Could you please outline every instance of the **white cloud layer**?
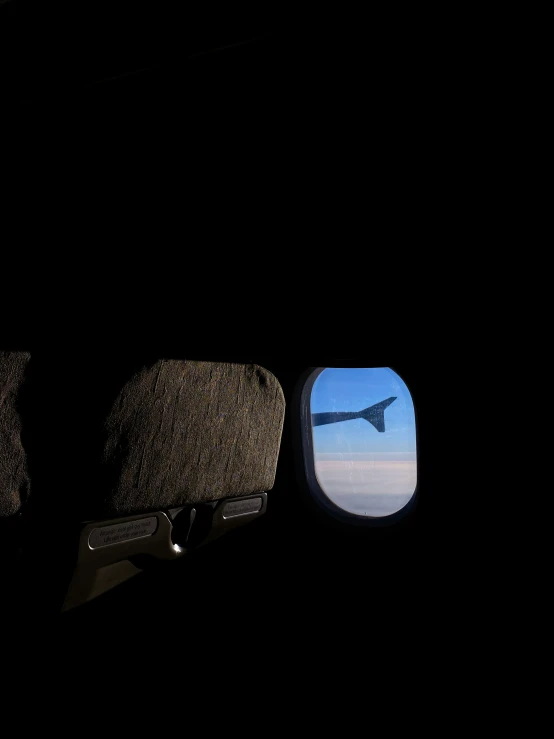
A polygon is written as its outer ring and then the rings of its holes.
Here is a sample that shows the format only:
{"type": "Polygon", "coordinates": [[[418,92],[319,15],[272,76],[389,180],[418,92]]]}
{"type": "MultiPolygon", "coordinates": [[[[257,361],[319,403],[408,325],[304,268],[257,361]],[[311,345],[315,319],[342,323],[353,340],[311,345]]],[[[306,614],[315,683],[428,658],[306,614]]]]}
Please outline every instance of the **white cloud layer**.
{"type": "Polygon", "coordinates": [[[412,457],[408,459],[395,459],[403,453],[392,452],[386,455],[382,453],[372,455],[364,453],[348,455],[349,459],[343,459],[347,455],[325,454],[316,454],[315,471],[321,488],[332,501],[345,510],[361,515],[378,516],[389,515],[398,511],[408,503],[414,493],[417,482],[417,465],[414,454],[406,453],[403,457],[412,457]]]}

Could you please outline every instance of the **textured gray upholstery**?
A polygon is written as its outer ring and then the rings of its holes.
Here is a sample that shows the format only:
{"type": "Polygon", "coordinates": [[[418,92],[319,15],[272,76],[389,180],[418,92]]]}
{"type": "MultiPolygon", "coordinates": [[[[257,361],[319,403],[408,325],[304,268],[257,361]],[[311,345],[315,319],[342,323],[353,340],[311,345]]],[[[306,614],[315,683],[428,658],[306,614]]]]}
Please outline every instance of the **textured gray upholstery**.
{"type": "Polygon", "coordinates": [[[26,368],[30,358],[30,354],[23,352],[14,352],[0,351],[0,517],[7,517],[17,513],[27,498],[30,488],[26,454],[21,441],[21,421],[17,406],[26,368]]]}
{"type": "Polygon", "coordinates": [[[107,438],[104,449],[105,512],[120,515],[145,510],[213,500],[269,490],[273,486],[284,417],[284,395],[276,378],[268,371],[256,365],[203,362],[180,360],[161,360],[133,376],[121,390],[106,421],[107,438]]]}

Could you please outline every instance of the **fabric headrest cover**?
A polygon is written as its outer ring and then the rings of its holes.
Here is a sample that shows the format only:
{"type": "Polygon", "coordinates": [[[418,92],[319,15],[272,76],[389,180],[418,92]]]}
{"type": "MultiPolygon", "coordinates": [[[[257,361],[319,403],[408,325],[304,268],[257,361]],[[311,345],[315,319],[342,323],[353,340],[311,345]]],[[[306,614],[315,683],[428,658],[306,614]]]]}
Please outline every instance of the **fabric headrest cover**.
{"type": "Polygon", "coordinates": [[[21,441],[21,421],[17,406],[26,368],[30,358],[30,353],[0,351],[0,517],[7,517],[16,514],[28,497],[30,486],[26,454],[21,441]]]}
{"type": "Polygon", "coordinates": [[[121,390],[106,421],[107,438],[104,449],[104,479],[108,493],[104,500],[105,512],[120,515],[267,491],[273,487],[284,418],[285,402],[280,384],[270,372],[256,365],[203,362],[180,360],[161,360],[137,373],[121,390]]]}

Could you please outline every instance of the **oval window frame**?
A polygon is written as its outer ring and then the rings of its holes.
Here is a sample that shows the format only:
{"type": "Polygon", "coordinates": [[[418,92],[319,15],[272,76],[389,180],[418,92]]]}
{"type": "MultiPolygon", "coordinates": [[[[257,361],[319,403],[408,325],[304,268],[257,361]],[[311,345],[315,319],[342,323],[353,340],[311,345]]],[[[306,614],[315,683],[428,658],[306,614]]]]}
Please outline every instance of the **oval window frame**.
{"type": "Polygon", "coordinates": [[[403,382],[410,395],[414,408],[416,447],[416,485],[410,500],[397,512],[384,516],[373,516],[351,513],[333,502],[322,489],[316,476],[311,413],[311,395],[314,383],[321,373],[327,369],[377,369],[377,367],[361,367],[357,365],[341,365],[335,366],[310,367],[303,374],[297,383],[294,394],[295,445],[297,453],[297,471],[311,499],[315,501],[320,509],[338,521],[368,528],[391,526],[412,515],[418,503],[419,495],[419,446],[417,412],[412,392],[398,370],[393,367],[388,366],[403,382]]]}

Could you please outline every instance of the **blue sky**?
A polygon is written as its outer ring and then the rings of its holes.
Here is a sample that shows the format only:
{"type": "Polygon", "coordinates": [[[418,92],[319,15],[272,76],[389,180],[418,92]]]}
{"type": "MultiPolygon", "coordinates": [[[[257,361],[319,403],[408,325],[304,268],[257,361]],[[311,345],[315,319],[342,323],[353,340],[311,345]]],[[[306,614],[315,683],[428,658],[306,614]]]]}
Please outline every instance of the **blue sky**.
{"type": "Polygon", "coordinates": [[[410,394],[403,380],[391,368],[327,368],[318,377],[313,385],[311,397],[311,413],[338,411],[358,411],[394,395],[398,398],[385,411],[385,433],[380,433],[368,422],[363,419],[358,419],[316,427],[313,431],[315,454],[355,455],[370,452],[373,458],[386,460],[401,459],[415,459],[416,448],[414,408],[410,394]]]}

